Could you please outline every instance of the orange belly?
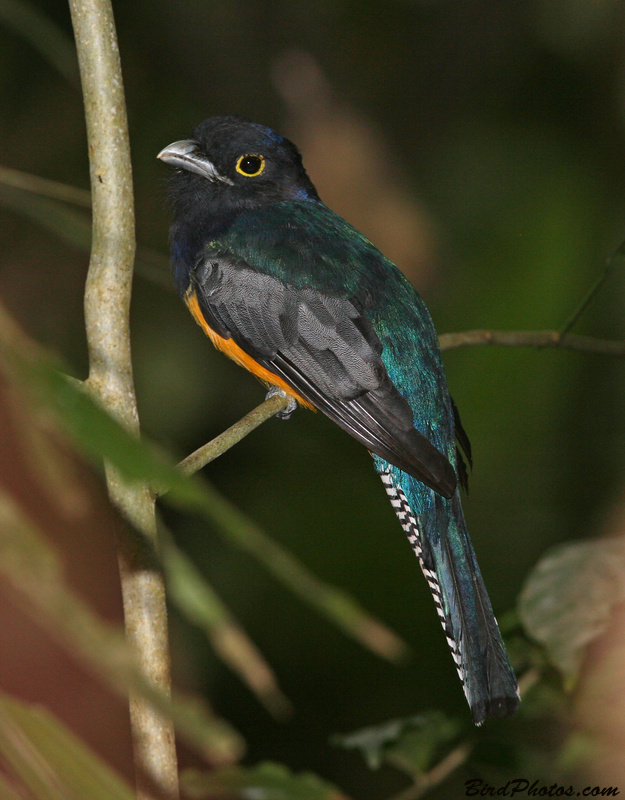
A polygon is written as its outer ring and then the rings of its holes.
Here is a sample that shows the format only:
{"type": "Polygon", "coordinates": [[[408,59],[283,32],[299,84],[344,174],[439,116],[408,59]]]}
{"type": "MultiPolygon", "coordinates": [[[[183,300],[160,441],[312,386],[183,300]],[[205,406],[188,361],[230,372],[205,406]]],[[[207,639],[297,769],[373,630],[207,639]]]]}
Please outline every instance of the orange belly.
{"type": "Polygon", "coordinates": [[[245,368],[267,385],[277,386],[302,405],[313,410],[314,406],[298,394],[281,378],[264,367],[260,365],[237,345],[232,338],[223,338],[210,327],[203,316],[195,292],[190,289],[185,295],[184,299],[194,318],[210,339],[215,347],[224,353],[236,363],[245,368]]]}

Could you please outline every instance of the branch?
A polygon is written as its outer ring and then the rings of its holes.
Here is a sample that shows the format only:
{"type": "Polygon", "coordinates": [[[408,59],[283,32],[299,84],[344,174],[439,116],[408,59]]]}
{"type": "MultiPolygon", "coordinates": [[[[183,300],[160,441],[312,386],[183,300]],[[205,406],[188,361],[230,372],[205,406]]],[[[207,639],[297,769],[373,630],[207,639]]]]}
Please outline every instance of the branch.
{"type": "Polygon", "coordinates": [[[192,453],[179,463],[178,468],[187,476],[191,475],[198,471],[239,442],[256,428],[280,411],[286,408],[288,404],[288,399],[280,395],[276,395],[266,400],[222,433],[192,453]]]}
{"type": "Polygon", "coordinates": [[[507,347],[523,347],[564,349],[581,352],[608,355],[616,357],[625,357],[625,341],[609,340],[598,339],[591,337],[567,333],[563,334],[553,330],[539,331],[509,331],[474,330],[462,332],[442,334],[439,338],[441,349],[446,350],[469,346],[490,345],[497,345],[507,347]]]}
{"type": "MultiPolygon", "coordinates": [[[[606,355],[616,357],[625,357],[625,341],[613,340],[604,340],[576,334],[562,333],[553,330],[539,331],[495,331],[485,329],[442,334],[438,337],[442,351],[472,346],[497,345],[507,347],[531,347],[540,349],[551,348],[606,355]]],[[[221,434],[195,451],[180,462],[179,467],[185,475],[192,475],[239,442],[257,427],[286,407],[286,400],[277,395],[262,403],[221,434]]],[[[168,490],[163,487],[158,490],[159,496],[168,490]]]]}
{"type": "Polygon", "coordinates": [[[431,789],[439,785],[468,760],[475,744],[466,740],[451,751],[440,761],[426,773],[418,776],[413,784],[395,796],[390,800],[418,800],[431,789]]]}
{"type": "MultiPolygon", "coordinates": [[[[110,0],[69,0],[82,80],[89,146],[91,183],[93,202],[93,235],[91,257],[85,295],[85,319],[90,361],[89,388],[101,404],[129,430],[138,435],[139,425],[132,373],[129,330],[129,311],[135,243],[132,179],[126,113],[120,64],[110,0]]],[[[167,694],[170,686],[165,594],[162,576],[153,563],[152,551],[157,539],[154,503],[147,484],[126,484],[111,466],[106,466],[109,496],[125,517],[148,538],[151,548],[141,544],[141,538],[120,534],[118,546],[127,637],[147,678],[167,694]]],[[[138,798],[142,800],[172,800],[179,795],[173,724],[137,694],[131,694],[130,704],[138,798]]]]}
{"type": "Polygon", "coordinates": [[[561,329],[561,334],[567,334],[576,323],[589,306],[599,291],[603,286],[614,269],[618,266],[619,262],[622,264],[625,256],[625,240],[611,256],[606,259],[604,269],[587,292],[576,309],[569,317],[561,329]]]}

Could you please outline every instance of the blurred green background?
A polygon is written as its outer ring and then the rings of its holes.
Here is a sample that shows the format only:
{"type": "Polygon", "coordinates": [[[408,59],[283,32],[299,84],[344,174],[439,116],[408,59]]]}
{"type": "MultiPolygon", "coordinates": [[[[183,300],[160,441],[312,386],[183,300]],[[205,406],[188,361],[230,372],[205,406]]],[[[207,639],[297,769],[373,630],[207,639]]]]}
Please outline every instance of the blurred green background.
{"type": "MultiPolygon", "coordinates": [[[[439,332],[479,328],[535,330],[561,327],[625,235],[625,5],[615,0],[538,0],[526,4],[497,0],[299,0],[138,1],[114,3],[128,103],[140,245],[163,256],[136,277],[132,314],[135,374],[143,429],[181,457],[231,424],[264,397],[262,386],[211,348],[168,284],[166,170],[154,156],[211,114],[239,113],[275,128],[296,141],[322,198],[366,234],[406,272],[427,301],[439,332]]],[[[464,715],[464,700],[428,592],[365,451],[320,415],[298,411],[288,423],[272,420],[206,469],[212,482],[327,582],[344,587],[406,639],[414,653],[408,666],[388,665],[363,650],[289,595],[246,556],[226,546],[204,522],[167,514],[176,538],[216,587],[270,661],[296,710],[290,722],[277,723],[216,659],[199,634],[172,615],[173,656],[177,683],[198,689],[245,734],[250,764],[266,757],[321,774],[358,798],[384,798],[403,783],[390,769],[370,774],[357,756],[328,745],[330,735],[433,707],[464,715]]],[[[472,347],[445,354],[449,382],[473,445],[475,466],[465,512],[496,613],[511,609],[526,574],[550,543],[605,533],[623,494],[623,362],[567,352],[472,347]]],[[[0,9],[0,164],[88,189],[88,168],[83,109],[72,58],[70,13],[63,2],[3,3],[0,9]],[[31,20],[25,12],[42,14],[64,38],[50,40],[40,19],[31,20]]],[[[0,294],[31,335],[64,355],[82,378],[87,369],[81,298],[88,260],[64,222],[61,237],[33,221],[34,205],[19,209],[15,194],[5,188],[0,195],[0,294]]],[[[623,271],[618,268],[574,330],[598,337],[623,338],[623,271]]],[[[498,742],[520,735],[522,722],[493,728],[498,742]]],[[[458,797],[459,783],[437,789],[435,797],[458,797]]]]}

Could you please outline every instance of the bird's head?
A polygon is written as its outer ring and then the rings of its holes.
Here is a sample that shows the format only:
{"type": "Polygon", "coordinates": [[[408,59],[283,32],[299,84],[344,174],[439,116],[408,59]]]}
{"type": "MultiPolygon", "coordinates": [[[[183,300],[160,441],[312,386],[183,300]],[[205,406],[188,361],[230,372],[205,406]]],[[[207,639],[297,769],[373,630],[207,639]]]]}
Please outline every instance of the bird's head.
{"type": "Polygon", "coordinates": [[[171,198],[175,209],[182,211],[191,204],[210,203],[213,213],[232,213],[238,210],[251,209],[272,202],[287,200],[319,200],[318,195],[303,166],[300,153],[292,142],[266,127],[237,116],[211,117],[196,127],[192,134],[192,138],[175,142],[166,147],[158,154],[158,158],[176,168],[171,181],[171,198]]]}

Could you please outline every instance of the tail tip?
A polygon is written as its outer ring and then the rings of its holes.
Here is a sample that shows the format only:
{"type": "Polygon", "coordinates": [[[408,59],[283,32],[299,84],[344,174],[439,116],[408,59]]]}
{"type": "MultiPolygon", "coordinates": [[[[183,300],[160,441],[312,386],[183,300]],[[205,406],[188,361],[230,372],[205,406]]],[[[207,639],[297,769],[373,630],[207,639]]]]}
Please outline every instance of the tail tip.
{"type": "Polygon", "coordinates": [[[520,702],[519,694],[494,697],[491,697],[484,701],[477,702],[471,706],[471,711],[475,725],[480,726],[488,718],[505,718],[510,716],[518,710],[520,702]]]}

